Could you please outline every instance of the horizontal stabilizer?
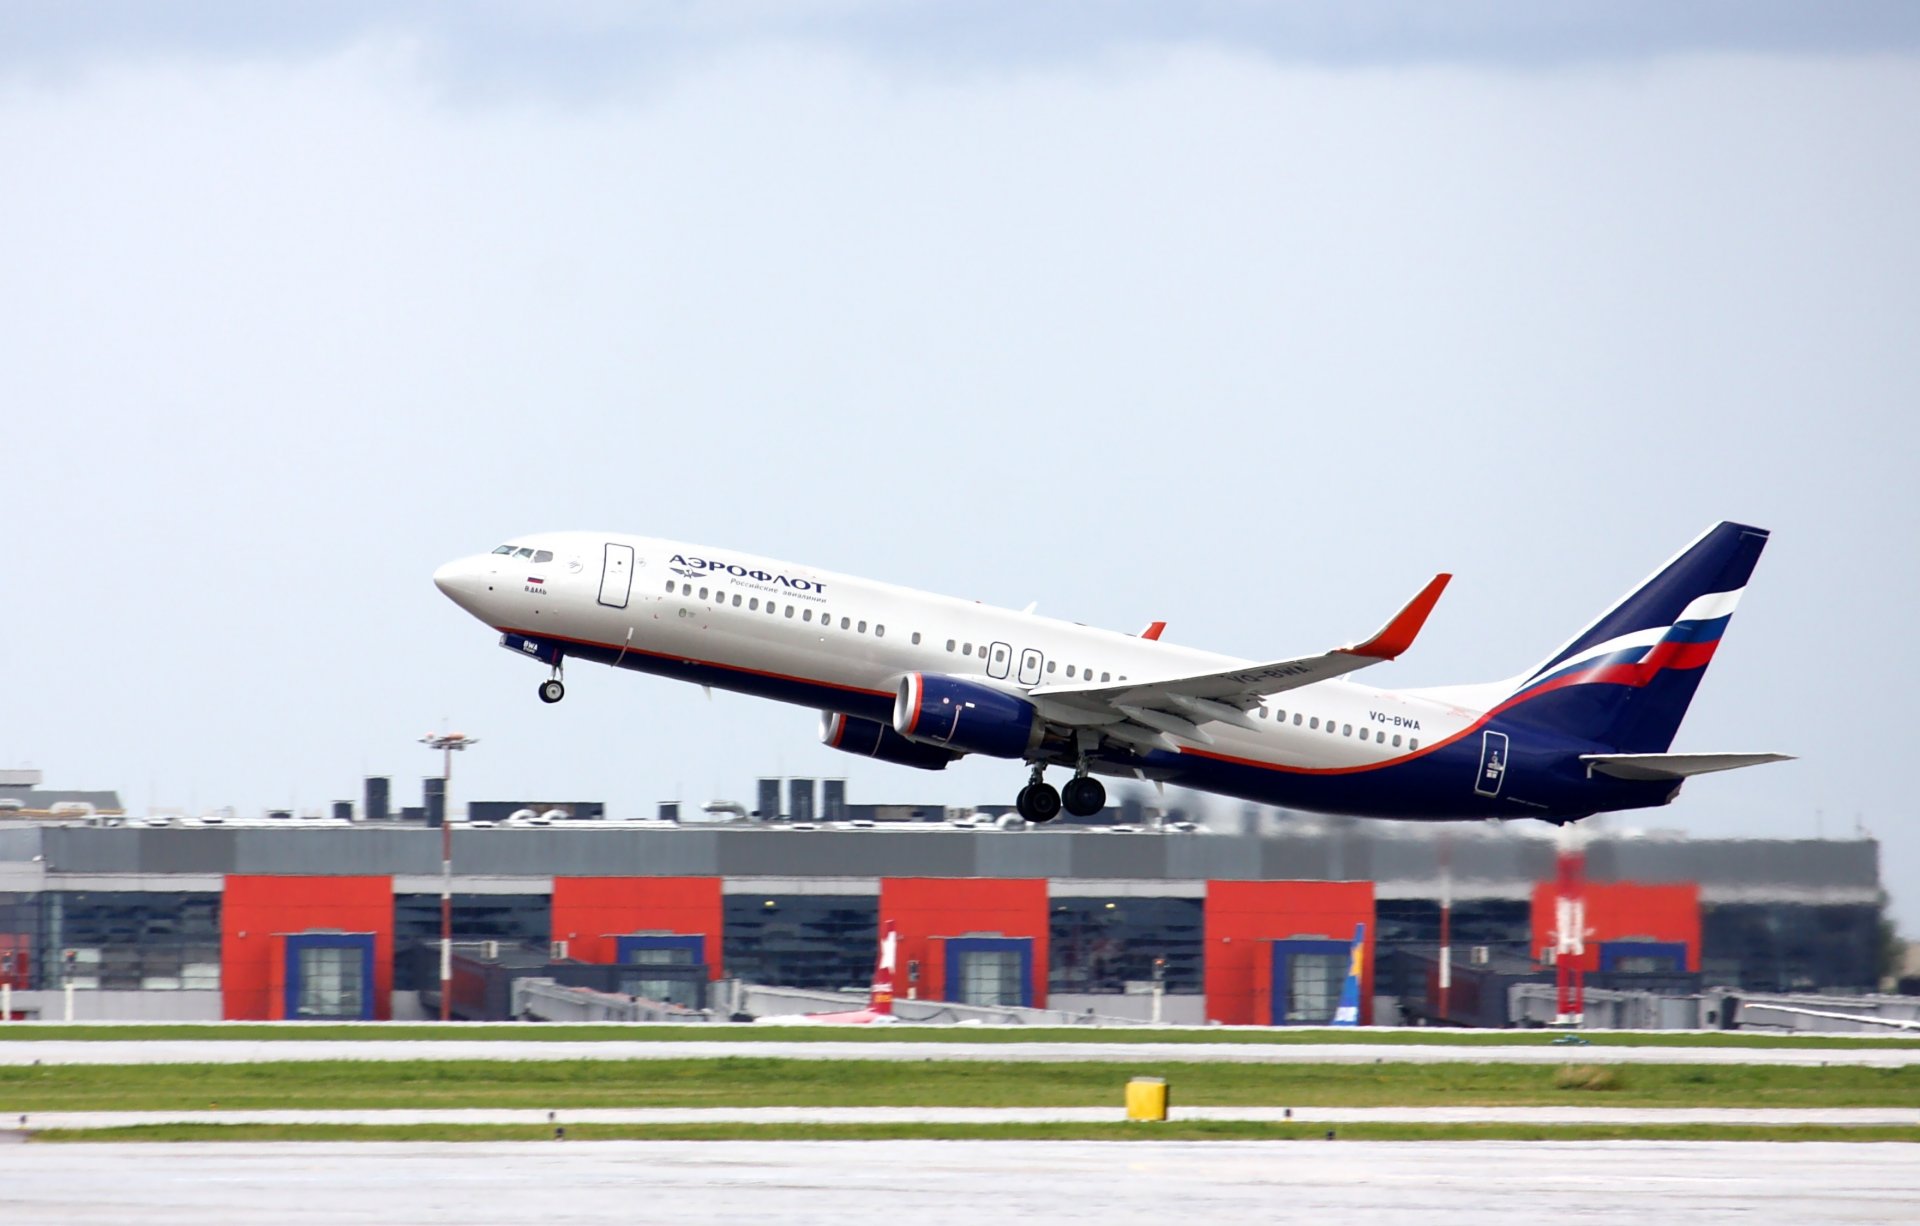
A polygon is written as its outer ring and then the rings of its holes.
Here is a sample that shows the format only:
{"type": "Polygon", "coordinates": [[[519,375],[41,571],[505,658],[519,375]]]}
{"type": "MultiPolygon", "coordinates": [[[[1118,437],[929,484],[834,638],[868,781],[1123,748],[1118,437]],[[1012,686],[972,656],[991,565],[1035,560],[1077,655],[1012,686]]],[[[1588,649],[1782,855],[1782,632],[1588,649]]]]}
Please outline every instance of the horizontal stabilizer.
{"type": "Polygon", "coordinates": [[[1776,753],[1648,753],[1644,754],[1588,754],[1580,756],[1590,770],[1618,778],[1637,781],[1676,780],[1698,775],[1793,759],[1791,755],[1776,753]]]}

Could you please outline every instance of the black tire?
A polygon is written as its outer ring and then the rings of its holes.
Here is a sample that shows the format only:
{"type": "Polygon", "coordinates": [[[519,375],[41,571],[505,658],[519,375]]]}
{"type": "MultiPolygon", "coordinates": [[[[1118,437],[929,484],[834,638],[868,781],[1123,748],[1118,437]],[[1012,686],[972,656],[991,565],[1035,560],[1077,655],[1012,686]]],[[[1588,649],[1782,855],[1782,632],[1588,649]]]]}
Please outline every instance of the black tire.
{"type": "Polygon", "coordinates": [[[538,691],[541,699],[544,703],[551,704],[559,702],[565,695],[564,685],[558,679],[549,679],[541,684],[538,691]]]}
{"type": "Polygon", "coordinates": [[[1096,779],[1089,776],[1082,776],[1069,781],[1062,790],[1063,804],[1067,813],[1076,817],[1089,817],[1101,811],[1106,805],[1106,792],[1104,786],[1096,779]]]}
{"type": "Polygon", "coordinates": [[[1043,782],[1029,785],[1021,790],[1016,799],[1016,810],[1023,819],[1036,824],[1046,823],[1058,816],[1061,810],[1061,798],[1059,792],[1050,785],[1043,782]]]}

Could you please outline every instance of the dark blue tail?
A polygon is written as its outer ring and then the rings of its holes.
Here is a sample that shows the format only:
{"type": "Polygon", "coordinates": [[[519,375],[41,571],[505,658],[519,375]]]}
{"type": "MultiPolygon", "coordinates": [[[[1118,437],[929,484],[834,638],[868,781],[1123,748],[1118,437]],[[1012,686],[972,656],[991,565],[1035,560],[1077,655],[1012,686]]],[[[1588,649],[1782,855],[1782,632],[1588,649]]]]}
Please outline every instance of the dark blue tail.
{"type": "Polygon", "coordinates": [[[1625,753],[1655,753],[1667,751],[1769,536],[1765,530],[1725,521],[1710,529],[1539,666],[1524,675],[1498,710],[1515,721],[1542,726],[1625,753]]]}

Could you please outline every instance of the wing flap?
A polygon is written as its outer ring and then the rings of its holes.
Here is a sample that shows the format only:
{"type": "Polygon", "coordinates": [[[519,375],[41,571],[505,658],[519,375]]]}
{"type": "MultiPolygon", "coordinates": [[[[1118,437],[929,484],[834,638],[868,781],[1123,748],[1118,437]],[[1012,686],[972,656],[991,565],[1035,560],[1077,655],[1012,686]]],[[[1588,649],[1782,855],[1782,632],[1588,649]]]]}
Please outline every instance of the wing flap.
{"type": "Polygon", "coordinates": [[[1590,769],[1616,778],[1638,781],[1678,780],[1698,775],[1781,761],[1792,760],[1793,756],[1779,753],[1662,753],[1658,754],[1581,754],[1581,759],[1590,769]]]}

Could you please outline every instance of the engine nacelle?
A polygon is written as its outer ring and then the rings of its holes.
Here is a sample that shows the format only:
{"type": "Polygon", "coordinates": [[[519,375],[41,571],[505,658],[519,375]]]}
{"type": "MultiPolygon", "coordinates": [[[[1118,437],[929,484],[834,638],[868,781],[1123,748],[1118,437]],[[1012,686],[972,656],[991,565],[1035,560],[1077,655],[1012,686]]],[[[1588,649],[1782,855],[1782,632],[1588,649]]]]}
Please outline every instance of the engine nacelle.
{"type": "Polygon", "coordinates": [[[930,770],[941,770],[964,755],[957,751],[910,740],[901,736],[886,724],[833,712],[822,712],[821,741],[829,747],[895,764],[930,770]]]}
{"type": "Polygon", "coordinates": [[[965,679],[939,674],[908,673],[900,683],[894,710],[894,730],[910,740],[963,752],[1013,758],[1024,757],[1038,741],[1042,728],[1033,706],[1024,699],[965,679]]]}

